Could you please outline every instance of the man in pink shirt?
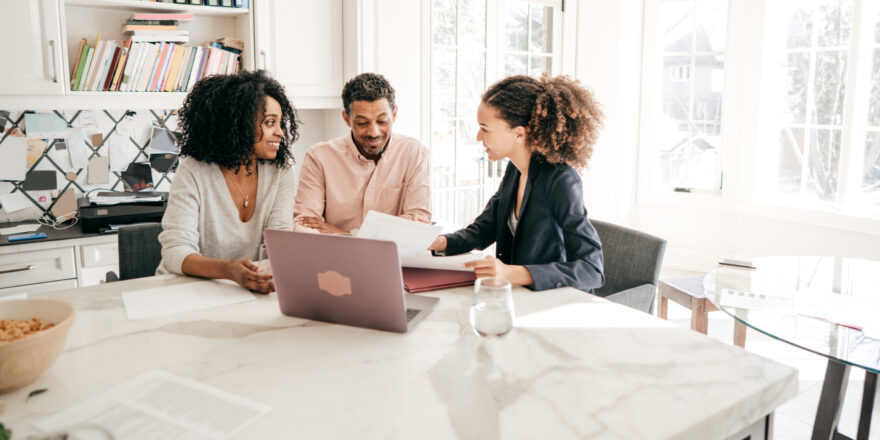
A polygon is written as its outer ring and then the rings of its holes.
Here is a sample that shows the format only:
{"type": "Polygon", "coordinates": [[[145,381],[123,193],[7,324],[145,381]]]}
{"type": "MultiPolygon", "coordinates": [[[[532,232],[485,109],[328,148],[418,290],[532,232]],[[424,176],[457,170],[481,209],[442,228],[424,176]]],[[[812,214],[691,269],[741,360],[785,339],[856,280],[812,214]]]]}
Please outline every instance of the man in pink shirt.
{"type": "Polygon", "coordinates": [[[301,170],[294,209],[295,224],[327,233],[346,233],[359,228],[368,211],[372,210],[421,221],[430,221],[429,150],[416,139],[391,132],[397,113],[394,90],[382,75],[364,72],[346,83],[342,91],[343,107],[342,116],[351,131],[344,136],[314,145],[307,151],[301,170]]]}

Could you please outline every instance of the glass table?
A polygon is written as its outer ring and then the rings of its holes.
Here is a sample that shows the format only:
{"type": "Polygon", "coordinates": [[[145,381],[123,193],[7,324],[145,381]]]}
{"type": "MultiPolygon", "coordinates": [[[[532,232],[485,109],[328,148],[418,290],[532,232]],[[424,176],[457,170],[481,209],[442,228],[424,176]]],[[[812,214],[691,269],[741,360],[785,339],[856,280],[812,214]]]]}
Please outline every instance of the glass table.
{"type": "Polygon", "coordinates": [[[850,439],[836,430],[850,369],[855,367],[866,371],[857,439],[867,439],[870,430],[871,418],[877,387],[877,377],[880,372],[880,261],[835,257],[807,256],[756,257],[749,262],[729,262],[721,264],[704,278],[704,287],[707,297],[715,306],[746,326],[776,339],[827,358],[827,367],[812,435],[812,439],[850,439]]]}

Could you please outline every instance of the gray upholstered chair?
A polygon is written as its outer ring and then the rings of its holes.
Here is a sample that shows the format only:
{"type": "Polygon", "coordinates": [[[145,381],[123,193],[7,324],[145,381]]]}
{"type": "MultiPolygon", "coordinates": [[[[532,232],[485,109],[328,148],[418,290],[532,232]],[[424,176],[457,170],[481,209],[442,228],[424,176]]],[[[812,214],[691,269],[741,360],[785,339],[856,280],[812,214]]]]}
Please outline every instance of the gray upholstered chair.
{"type": "Polygon", "coordinates": [[[161,260],[161,246],[158,240],[158,236],[162,229],[161,223],[149,223],[119,227],[118,234],[119,274],[118,278],[113,272],[108,272],[106,279],[108,281],[124,280],[154,275],[161,260]]]}
{"type": "Polygon", "coordinates": [[[601,241],[604,257],[604,272],[606,280],[604,286],[595,291],[596,295],[621,304],[649,313],[653,312],[654,299],[661,265],[666,244],[666,240],[628,228],[597,220],[591,219],[590,221],[596,229],[601,241]]]}

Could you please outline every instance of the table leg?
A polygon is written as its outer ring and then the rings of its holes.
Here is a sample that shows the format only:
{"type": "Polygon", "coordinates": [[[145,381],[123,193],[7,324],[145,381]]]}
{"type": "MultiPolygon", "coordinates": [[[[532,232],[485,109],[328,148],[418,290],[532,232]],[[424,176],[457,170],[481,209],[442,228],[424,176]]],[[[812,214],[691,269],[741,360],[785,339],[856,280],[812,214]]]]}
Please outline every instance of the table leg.
{"type": "Polygon", "coordinates": [[[734,344],[739,347],[744,348],[746,336],[746,326],[738,320],[734,320],[735,324],[734,335],[734,344]]]}
{"type": "Polygon", "coordinates": [[[858,428],[857,440],[868,440],[869,436],[873,406],[876,395],[878,374],[866,371],[864,385],[861,409],[858,428]]]}
{"type": "Polygon", "coordinates": [[[823,383],[818,407],[813,429],[812,440],[830,440],[836,437],[837,426],[843,401],[845,394],[848,376],[850,367],[835,361],[828,360],[825,377],[823,383]]]}
{"type": "Polygon", "coordinates": [[[663,319],[667,319],[668,305],[668,298],[662,295],[658,295],[659,300],[658,313],[659,317],[663,319]]]}
{"type": "Polygon", "coordinates": [[[707,335],[708,323],[708,312],[706,309],[706,298],[701,299],[692,300],[692,306],[691,329],[707,335]]]}

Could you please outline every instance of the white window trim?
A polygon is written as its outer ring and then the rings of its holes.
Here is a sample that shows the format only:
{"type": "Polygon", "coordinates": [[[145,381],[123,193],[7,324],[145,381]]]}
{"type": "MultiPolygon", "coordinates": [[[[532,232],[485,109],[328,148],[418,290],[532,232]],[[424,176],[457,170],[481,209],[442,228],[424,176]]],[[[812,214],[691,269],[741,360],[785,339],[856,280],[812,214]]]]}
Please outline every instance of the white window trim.
{"type": "MultiPolygon", "coordinates": [[[[723,103],[721,167],[723,179],[721,191],[694,191],[690,193],[680,193],[653,187],[653,116],[661,101],[654,99],[657,77],[649,72],[657,72],[656,53],[652,48],[657,32],[657,18],[659,0],[645,0],[642,64],[642,81],[636,205],[649,208],[672,207],[695,212],[716,212],[721,215],[752,216],[880,236],[880,219],[876,213],[854,211],[852,198],[841,197],[838,204],[827,208],[777,204],[757,197],[760,187],[757,155],[760,139],[766,139],[765,130],[778,128],[762,124],[761,105],[762,93],[772,93],[767,83],[761,81],[766,63],[771,62],[763,48],[764,33],[763,26],[754,26],[755,21],[764,22],[764,2],[745,2],[730,0],[724,86],[725,94],[723,103]],[[732,79],[752,85],[734,87],[732,79]]],[[[864,142],[851,143],[850,139],[862,139],[867,123],[858,118],[841,142],[850,142],[849,151],[840,158],[841,167],[861,163],[864,153],[864,142]]],[[[847,94],[860,90],[871,80],[866,69],[850,68],[847,85],[854,84],[853,75],[860,87],[847,87],[847,94]]],[[[841,170],[838,184],[858,188],[862,176],[846,174],[841,170]]],[[[866,22],[871,15],[864,10],[866,0],[854,0],[853,17],[862,17],[866,22]]],[[[844,112],[867,107],[867,93],[854,98],[844,112]]],[[[854,60],[855,50],[870,51],[870,44],[851,48],[849,61],[854,60]]],[[[859,32],[872,32],[874,27],[861,25],[859,32]]],[[[859,56],[859,62],[871,62],[871,57],[859,56]]],[[[861,193],[857,190],[842,194],[853,196],[861,193]]],[[[851,113],[846,113],[844,118],[851,118],[851,113]]],[[[854,24],[853,39],[856,31],[854,24]]]]}

